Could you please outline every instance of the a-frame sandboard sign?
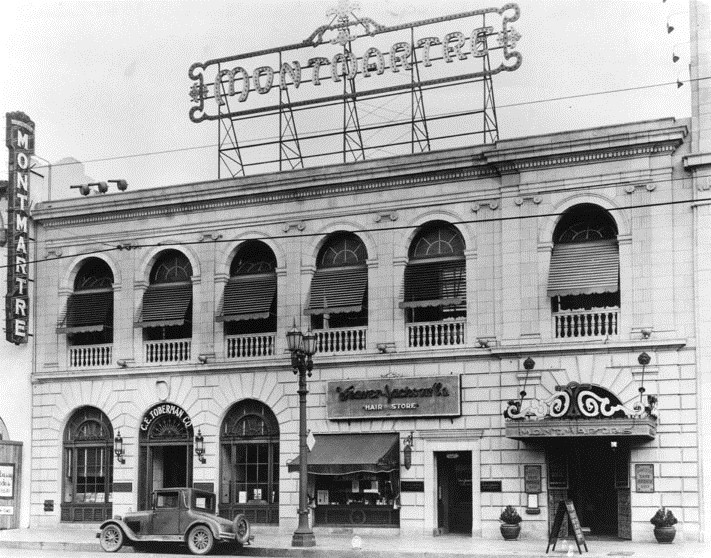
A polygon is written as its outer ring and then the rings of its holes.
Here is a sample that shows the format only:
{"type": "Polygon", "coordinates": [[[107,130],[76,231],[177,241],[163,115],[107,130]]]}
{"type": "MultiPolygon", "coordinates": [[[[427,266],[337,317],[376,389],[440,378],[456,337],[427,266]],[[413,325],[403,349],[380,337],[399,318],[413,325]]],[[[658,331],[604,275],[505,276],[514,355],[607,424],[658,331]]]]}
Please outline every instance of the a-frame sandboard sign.
{"type": "Polygon", "coordinates": [[[555,548],[566,513],[570,519],[579,553],[582,554],[581,545],[588,551],[586,543],[578,517],[572,500],[560,501],[558,506],[549,538],[546,553],[548,553],[550,549],[555,550],[555,548]]]}

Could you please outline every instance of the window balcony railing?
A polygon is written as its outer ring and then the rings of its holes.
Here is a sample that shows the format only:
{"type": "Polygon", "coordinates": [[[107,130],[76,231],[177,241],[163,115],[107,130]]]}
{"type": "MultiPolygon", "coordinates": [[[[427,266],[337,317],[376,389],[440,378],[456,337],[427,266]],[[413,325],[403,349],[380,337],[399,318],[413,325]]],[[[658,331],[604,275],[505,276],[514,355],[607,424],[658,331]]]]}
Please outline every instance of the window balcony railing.
{"type": "Polygon", "coordinates": [[[314,331],[316,338],[317,353],[344,353],[365,352],[367,339],[367,326],[360,327],[327,329],[314,331]]]}
{"type": "Polygon", "coordinates": [[[407,324],[407,343],[409,348],[454,346],[460,346],[465,344],[465,318],[451,321],[427,322],[420,322],[407,324]]]}
{"type": "Polygon", "coordinates": [[[227,359],[257,358],[273,356],[275,353],[275,347],[276,333],[259,333],[255,334],[225,335],[225,350],[227,359]]]}
{"type": "Polygon", "coordinates": [[[68,346],[68,368],[92,368],[107,367],[112,365],[112,344],[99,344],[95,345],[68,346]]]}
{"type": "Polygon", "coordinates": [[[144,342],[145,352],[145,362],[151,364],[169,364],[189,361],[191,357],[191,339],[175,339],[171,340],[165,340],[144,342]]]}
{"type": "Polygon", "coordinates": [[[553,313],[554,338],[576,339],[583,338],[603,338],[617,335],[618,329],[619,308],[606,308],[602,309],[582,310],[567,310],[553,313]]]}

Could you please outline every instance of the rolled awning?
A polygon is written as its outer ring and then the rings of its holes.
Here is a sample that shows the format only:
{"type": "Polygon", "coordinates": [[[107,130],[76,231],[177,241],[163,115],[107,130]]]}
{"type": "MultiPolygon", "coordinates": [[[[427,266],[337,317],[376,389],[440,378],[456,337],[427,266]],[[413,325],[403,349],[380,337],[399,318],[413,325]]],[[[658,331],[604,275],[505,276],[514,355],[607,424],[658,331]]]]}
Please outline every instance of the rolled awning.
{"type": "Polygon", "coordinates": [[[353,266],[351,267],[317,269],[312,281],[308,305],[305,310],[304,314],[328,314],[360,312],[363,308],[367,287],[367,266],[353,266]]]}
{"type": "Polygon", "coordinates": [[[558,296],[612,292],[617,292],[619,288],[619,248],[616,240],[606,240],[578,243],[558,244],[554,246],[551,260],[548,284],[548,296],[558,296]]]}
{"type": "Polygon", "coordinates": [[[192,300],[192,283],[168,283],[162,284],[150,285],[144,293],[142,311],[140,320],[136,323],[137,327],[179,326],[185,323],[189,307],[192,300]]]}
{"type": "Polygon", "coordinates": [[[464,304],[466,300],[466,276],[465,261],[461,259],[422,263],[411,263],[406,266],[404,279],[405,299],[399,303],[399,308],[434,307],[457,306],[464,304]]]}
{"type": "MultiPolygon", "coordinates": [[[[399,468],[399,438],[397,432],[387,434],[333,434],[315,435],[315,444],[307,459],[308,473],[326,475],[338,475],[362,472],[374,473],[383,472],[390,472],[399,468]]],[[[298,471],[299,465],[299,456],[287,463],[289,472],[298,471]]]]}
{"type": "Polygon", "coordinates": [[[270,273],[268,274],[257,274],[232,277],[225,286],[222,311],[216,320],[224,322],[268,318],[271,314],[271,310],[276,296],[277,282],[276,274],[270,273]]]}
{"type": "Polygon", "coordinates": [[[113,291],[95,291],[71,294],[67,302],[67,309],[65,317],[62,323],[57,326],[57,333],[78,333],[103,331],[108,326],[112,326],[113,308],[113,291]]]}

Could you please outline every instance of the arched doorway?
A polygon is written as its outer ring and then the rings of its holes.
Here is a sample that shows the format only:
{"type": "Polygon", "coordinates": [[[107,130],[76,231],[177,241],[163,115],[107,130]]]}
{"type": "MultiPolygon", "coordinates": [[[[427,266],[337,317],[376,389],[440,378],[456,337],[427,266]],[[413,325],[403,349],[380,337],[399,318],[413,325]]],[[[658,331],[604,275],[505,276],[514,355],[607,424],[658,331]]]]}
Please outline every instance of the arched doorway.
{"type": "Polygon", "coordinates": [[[266,524],[278,524],[279,480],[279,426],[276,417],[269,407],[257,400],[244,400],[232,406],[224,420],[220,430],[221,458],[220,500],[219,511],[221,516],[231,519],[239,513],[244,513],[250,522],[266,524]]]}
{"type": "Polygon", "coordinates": [[[72,522],[98,522],[111,518],[112,506],[113,449],[113,431],[108,417],[99,409],[87,406],[81,408],[74,413],[65,429],[63,445],[63,495],[61,507],[61,521],[72,522]]]}
{"type": "Polygon", "coordinates": [[[154,406],[144,416],[139,429],[139,509],[147,509],[151,501],[150,497],[153,490],[171,487],[188,487],[192,485],[193,428],[191,418],[180,406],[165,403],[154,406]]]}

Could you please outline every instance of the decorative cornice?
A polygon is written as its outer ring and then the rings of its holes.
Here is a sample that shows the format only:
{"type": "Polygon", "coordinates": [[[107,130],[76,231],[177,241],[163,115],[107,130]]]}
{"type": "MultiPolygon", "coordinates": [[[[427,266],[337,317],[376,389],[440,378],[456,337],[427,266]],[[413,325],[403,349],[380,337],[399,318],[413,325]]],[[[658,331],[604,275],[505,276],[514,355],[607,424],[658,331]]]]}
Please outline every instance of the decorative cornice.
{"type": "MultiPolygon", "coordinates": [[[[92,212],[85,209],[79,214],[54,218],[50,215],[44,216],[41,210],[36,213],[35,219],[48,228],[80,224],[100,223],[135,218],[151,218],[195,211],[212,211],[234,207],[293,201],[296,197],[300,200],[343,195],[349,195],[376,190],[408,188],[419,185],[458,181],[497,175],[497,171],[486,165],[405,175],[401,174],[369,180],[358,180],[350,182],[334,183],[298,188],[292,188],[271,192],[241,194],[237,193],[225,198],[201,200],[180,200],[157,206],[120,209],[105,213],[92,212]]],[[[288,227],[287,231],[295,224],[290,222],[283,225],[288,227]]],[[[139,198],[132,201],[137,205],[143,202],[139,198]]]]}

